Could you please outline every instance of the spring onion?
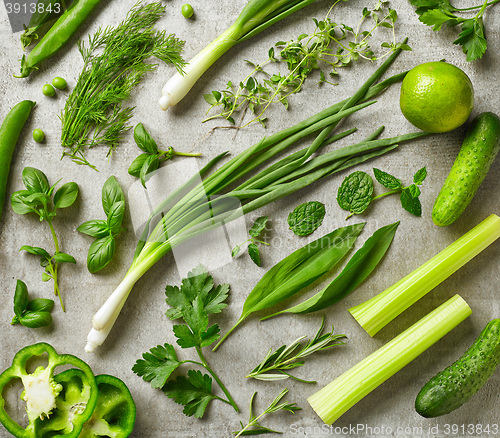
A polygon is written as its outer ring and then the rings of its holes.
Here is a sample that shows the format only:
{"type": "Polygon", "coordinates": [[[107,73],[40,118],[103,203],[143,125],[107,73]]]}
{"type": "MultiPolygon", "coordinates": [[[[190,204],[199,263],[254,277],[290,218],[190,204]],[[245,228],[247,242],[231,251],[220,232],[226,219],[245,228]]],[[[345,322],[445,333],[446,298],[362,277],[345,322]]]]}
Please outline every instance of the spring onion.
{"type": "Polygon", "coordinates": [[[371,299],[349,309],[349,311],[362,327],[372,336],[401,313],[477,255],[494,241],[500,237],[500,217],[493,214],[427,262],[395,284],[371,299]]]}
{"type": "MultiPolygon", "coordinates": [[[[303,188],[316,181],[334,173],[392,150],[399,142],[427,135],[421,132],[407,134],[389,139],[368,140],[321,154],[309,159],[312,154],[339,136],[327,137],[331,131],[342,118],[373,103],[369,102],[356,105],[360,101],[370,98],[401,78],[404,74],[394,76],[372,87],[401,51],[397,49],[352,97],[330,107],[294,126],[267,137],[233,158],[197,185],[198,175],[194,176],[171,194],[155,208],[146,225],[135,252],[132,264],[124,279],[93,318],[93,328],[89,334],[86,349],[89,353],[103,343],[110,331],[135,283],[162,257],[184,241],[217,228],[243,215],[303,188]],[[309,147],[297,151],[264,169],[229,192],[222,194],[225,189],[280,153],[305,137],[320,132],[309,147]]],[[[206,165],[200,172],[202,177],[226,155],[221,154],[206,165]]]]}
{"type": "Polygon", "coordinates": [[[458,294],[450,299],[382,347],[367,357],[322,389],[308,398],[308,402],[325,423],[331,424],[364,397],[408,364],[455,327],[472,313],[470,308],[467,304],[458,294]]]}
{"type": "Polygon", "coordinates": [[[184,74],[176,73],[165,85],[162,90],[162,96],[159,101],[160,107],[164,110],[176,105],[190,90],[199,78],[204,74],[206,70],[226,52],[235,45],[248,39],[266,29],[270,26],[291,14],[314,2],[316,0],[250,0],[243,9],[233,24],[223,33],[210,43],[195,56],[184,69],[184,74]]]}

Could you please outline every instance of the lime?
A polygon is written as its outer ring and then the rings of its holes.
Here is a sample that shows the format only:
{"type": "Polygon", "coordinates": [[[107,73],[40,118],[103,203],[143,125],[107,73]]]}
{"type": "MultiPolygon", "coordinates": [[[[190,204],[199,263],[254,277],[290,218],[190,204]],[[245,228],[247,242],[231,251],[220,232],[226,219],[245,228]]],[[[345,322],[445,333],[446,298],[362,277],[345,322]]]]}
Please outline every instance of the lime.
{"type": "Polygon", "coordinates": [[[431,62],[418,65],[408,72],[402,83],[400,98],[400,107],[403,114],[410,123],[423,130],[434,133],[448,132],[462,125],[467,119],[473,109],[474,99],[473,87],[469,78],[459,67],[443,62],[431,62]]]}

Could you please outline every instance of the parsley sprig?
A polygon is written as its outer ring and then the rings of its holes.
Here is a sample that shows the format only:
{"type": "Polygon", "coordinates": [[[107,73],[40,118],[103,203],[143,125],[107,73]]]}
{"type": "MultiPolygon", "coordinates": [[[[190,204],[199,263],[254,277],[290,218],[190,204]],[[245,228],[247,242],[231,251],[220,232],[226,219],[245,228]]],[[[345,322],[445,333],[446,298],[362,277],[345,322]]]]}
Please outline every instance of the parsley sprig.
{"type": "Polygon", "coordinates": [[[217,399],[232,406],[239,413],[239,408],[220,379],[210,366],[203,355],[202,348],[210,345],[220,337],[218,324],[209,326],[208,315],[221,312],[228,305],[224,303],[228,295],[230,285],[224,284],[215,286],[212,278],[203,266],[198,266],[183,279],[180,287],[174,286],[166,286],[167,303],[172,307],[165,314],[172,320],[182,319],[186,324],[173,325],[173,331],[177,339],[177,344],[184,349],[194,347],[200,361],[178,359],[173,345],[167,343],[163,346],[159,345],[142,355],[142,359],[137,360],[132,370],[155,388],[161,388],[168,398],[173,398],[175,402],[184,406],[183,413],[188,416],[202,417],[210,401],[217,399]],[[189,370],[185,376],[181,375],[175,379],[169,380],[175,370],[185,363],[192,363],[204,368],[210,374],[204,374],[197,370],[189,370]],[[217,383],[227,399],[214,395],[212,388],[212,377],[217,383]]]}
{"type": "Polygon", "coordinates": [[[238,84],[229,81],[225,90],[205,94],[204,97],[210,107],[207,113],[214,108],[221,107],[220,113],[209,117],[205,121],[222,117],[235,124],[235,117],[238,113],[243,118],[248,109],[254,116],[245,126],[257,121],[264,125],[266,120],[264,113],[271,104],[279,102],[288,109],[288,98],[292,95],[300,92],[305,81],[314,71],[319,70],[319,83],[327,83],[335,85],[330,81],[338,75],[338,69],[361,59],[372,61],[386,57],[396,49],[412,50],[407,44],[397,43],[394,26],[398,18],[397,12],[387,7],[388,0],[378,0],[373,9],[363,8],[361,19],[355,27],[334,22],[329,16],[337,0],[329,11],[324,20],[313,19],[316,27],[311,34],[303,33],[294,40],[277,42],[268,52],[268,58],[265,62],[257,64],[247,60],[254,70],[238,84]],[[391,41],[380,44],[384,51],[377,55],[372,49],[369,42],[375,31],[381,27],[391,29],[391,41]],[[278,71],[273,73],[266,70],[267,64],[285,63],[288,71],[284,74],[278,71]]]}
{"type": "Polygon", "coordinates": [[[496,0],[491,1],[485,0],[484,4],[462,9],[456,8],[451,4],[449,0],[411,0],[411,4],[417,7],[416,12],[419,16],[419,20],[423,23],[432,27],[434,31],[439,31],[445,24],[450,27],[460,26],[461,31],[458,37],[453,43],[457,45],[461,45],[467,61],[472,61],[482,58],[487,48],[487,43],[483,18],[484,13],[487,7],[491,6],[500,1],[496,0]],[[478,9],[479,10],[474,17],[468,18],[456,14],[478,9]]]}

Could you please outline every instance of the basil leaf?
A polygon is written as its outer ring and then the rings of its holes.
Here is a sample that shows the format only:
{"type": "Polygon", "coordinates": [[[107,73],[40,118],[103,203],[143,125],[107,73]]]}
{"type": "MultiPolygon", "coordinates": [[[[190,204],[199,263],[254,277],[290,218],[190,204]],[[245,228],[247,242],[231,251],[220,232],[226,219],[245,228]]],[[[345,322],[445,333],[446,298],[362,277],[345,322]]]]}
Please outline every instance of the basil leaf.
{"type": "Polygon", "coordinates": [[[103,237],[109,234],[109,229],[107,223],[107,221],[103,220],[90,220],[85,222],[78,227],[77,230],[78,231],[89,236],[99,238],[103,237]]]}
{"type": "Polygon", "coordinates": [[[248,246],[248,252],[251,259],[257,266],[261,266],[260,254],[259,251],[258,246],[254,243],[250,243],[248,246]]]}
{"type": "Polygon", "coordinates": [[[76,264],[76,261],[73,256],[70,255],[65,253],[59,252],[53,256],[53,260],[59,263],[71,263],[76,264]]]}
{"type": "Polygon", "coordinates": [[[385,172],[375,168],[372,170],[374,171],[374,175],[377,181],[385,187],[392,190],[395,190],[403,187],[403,186],[400,180],[393,176],[385,172]]]}
{"type": "Polygon", "coordinates": [[[420,201],[418,197],[414,197],[412,192],[409,188],[405,188],[401,193],[400,198],[402,206],[406,210],[410,213],[417,216],[421,216],[422,213],[422,209],[420,201]]]}
{"type": "Polygon", "coordinates": [[[427,176],[427,172],[426,167],[423,167],[416,172],[413,178],[413,182],[418,185],[420,185],[423,183],[427,176]]]}
{"type": "Polygon", "coordinates": [[[48,194],[50,190],[50,185],[46,176],[43,172],[35,168],[29,167],[25,167],[22,172],[22,180],[28,191],[32,193],[44,193],[48,194]]]}
{"type": "Polygon", "coordinates": [[[298,206],[289,214],[288,219],[289,228],[298,236],[306,236],[312,233],[321,225],[325,215],[325,205],[317,201],[310,201],[302,204],[298,206]]]}
{"type": "Polygon", "coordinates": [[[113,236],[109,236],[94,240],[89,249],[87,261],[87,265],[89,272],[94,273],[100,270],[106,266],[111,260],[114,254],[115,250],[115,241],[113,236]]]}
{"type": "Polygon", "coordinates": [[[107,226],[113,235],[117,234],[120,230],[124,215],[125,207],[125,201],[121,201],[114,203],[108,214],[107,222],[107,226]]]}
{"type": "Polygon", "coordinates": [[[74,182],[68,182],[60,187],[56,192],[54,196],[54,200],[53,200],[55,208],[66,208],[72,205],[76,200],[78,196],[79,190],[78,185],[74,182]]]}
{"type": "Polygon", "coordinates": [[[140,123],[135,126],[134,132],[134,139],[138,147],[145,152],[152,154],[158,154],[158,148],[156,142],[146,130],[142,124],[140,123]]]}
{"type": "Polygon", "coordinates": [[[102,204],[105,213],[107,217],[113,204],[117,202],[125,200],[122,189],[114,176],[110,176],[106,181],[103,186],[102,191],[102,204]]]}
{"type": "Polygon", "coordinates": [[[151,173],[158,169],[159,165],[159,162],[158,155],[150,155],[145,161],[141,169],[140,174],[140,178],[143,186],[146,188],[146,176],[151,173]]]}
{"type": "Polygon", "coordinates": [[[43,248],[30,246],[25,245],[21,247],[19,251],[23,251],[22,250],[26,251],[31,254],[40,256],[44,259],[48,259],[47,260],[51,258],[50,254],[45,250],[43,248]]]}
{"type": "Polygon", "coordinates": [[[371,178],[367,173],[360,171],[356,171],[345,178],[338,191],[337,198],[337,202],[341,208],[355,214],[359,214],[365,211],[368,207],[372,199],[373,189],[373,182],[371,178]]]}
{"type": "Polygon", "coordinates": [[[19,320],[22,325],[31,328],[38,328],[50,325],[52,322],[52,317],[50,313],[46,311],[41,311],[39,312],[26,312],[19,320]]]}
{"type": "Polygon", "coordinates": [[[268,221],[268,216],[264,216],[257,218],[252,226],[249,231],[249,235],[255,238],[259,236],[265,228],[268,221]]]}
{"type": "Polygon", "coordinates": [[[21,215],[33,212],[33,208],[28,204],[25,201],[24,197],[26,193],[30,193],[26,190],[21,190],[23,191],[18,191],[13,193],[11,197],[11,205],[14,212],[21,215]]]}
{"type": "Polygon", "coordinates": [[[14,298],[14,312],[17,317],[21,317],[21,316],[28,306],[29,298],[28,290],[26,284],[21,280],[17,280],[14,298]]]}
{"type": "Polygon", "coordinates": [[[43,272],[42,275],[42,281],[45,282],[46,282],[52,279],[51,274],[50,276],[47,272],[43,272]]]}
{"type": "Polygon", "coordinates": [[[143,153],[138,156],[131,164],[128,170],[128,173],[133,176],[139,178],[141,170],[145,162],[150,156],[151,155],[147,153],[143,153]]]}
{"type": "Polygon", "coordinates": [[[49,312],[53,309],[54,303],[54,301],[50,299],[38,298],[30,301],[28,305],[28,310],[33,312],[37,312],[44,311],[49,312]]]}

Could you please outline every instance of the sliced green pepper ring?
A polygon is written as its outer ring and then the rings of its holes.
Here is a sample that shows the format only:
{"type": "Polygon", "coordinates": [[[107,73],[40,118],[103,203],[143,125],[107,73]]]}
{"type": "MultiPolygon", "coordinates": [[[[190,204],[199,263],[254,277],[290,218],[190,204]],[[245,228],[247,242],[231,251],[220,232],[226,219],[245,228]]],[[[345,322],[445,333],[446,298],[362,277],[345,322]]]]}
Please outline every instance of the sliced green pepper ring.
{"type": "Polygon", "coordinates": [[[96,437],[123,438],[128,437],[133,430],[136,416],[136,407],[130,391],[124,382],[113,376],[103,374],[95,377],[98,387],[99,394],[96,406],[91,417],[84,425],[79,438],[92,438],[96,437]]]}
{"type": "Polygon", "coordinates": [[[97,401],[98,393],[97,385],[91,368],[82,360],[72,355],[67,354],[59,355],[53,347],[46,343],[38,343],[21,349],[14,357],[12,365],[0,375],[0,421],[9,432],[17,438],[28,438],[51,437],[56,435],[60,438],[77,438],[84,424],[91,416],[97,401]],[[5,400],[3,396],[3,391],[6,385],[16,379],[21,379],[25,389],[21,397],[26,403],[26,407],[29,423],[25,429],[9,416],[5,409],[5,400]],[[62,425],[56,420],[64,413],[59,411],[58,396],[61,400],[64,395],[66,401],[76,407],[68,422],[62,425]],[[39,367],[32,373],[27,372],[27,363],[30,358],[48,354],[48,363],[46,367],[39,367]],[[69,370],[54,376],[55,367],[64,365],[74,366],[80,370],[69,370]],[[75,385],[79,386],[77,391],[75,385]]]}

